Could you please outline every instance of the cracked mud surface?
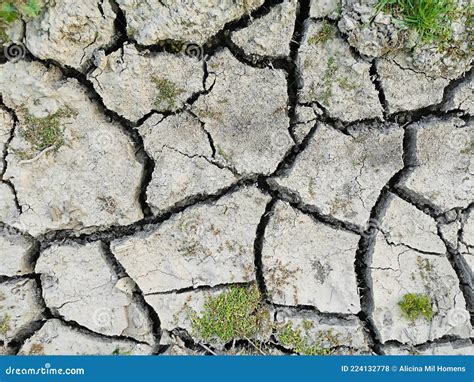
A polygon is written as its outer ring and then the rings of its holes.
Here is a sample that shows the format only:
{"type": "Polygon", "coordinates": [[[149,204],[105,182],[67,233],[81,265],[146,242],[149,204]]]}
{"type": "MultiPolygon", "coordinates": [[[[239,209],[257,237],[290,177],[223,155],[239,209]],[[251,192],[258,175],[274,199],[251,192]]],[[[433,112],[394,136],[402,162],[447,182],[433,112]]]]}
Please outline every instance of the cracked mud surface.
{"type": "Polygon", "coordinates": [[[9,38],[26,50],[20,59],[2,58],[0,71],[0,354],[456,354],[474,354],[474,147],[472,51],[460,60],[416,46],[411,53],[399,48],[403,37],[384,15],[367,24],[376,1],[298,0],[196,0],[188,2],[163,1],[93,0],[82,3],[65,0],[46,8],[37,18],[11,26],[9,38]],[[240,306],[242,328],[229,317],[221,318],[216,302],[230,301],[237,295],[252,306],[247,317],[240,306]],[[412,297],[430,302],[422,314],[401,308],[412,297]],[[222,330],[220,320],[233,324],[233,336],[222,330]]]}

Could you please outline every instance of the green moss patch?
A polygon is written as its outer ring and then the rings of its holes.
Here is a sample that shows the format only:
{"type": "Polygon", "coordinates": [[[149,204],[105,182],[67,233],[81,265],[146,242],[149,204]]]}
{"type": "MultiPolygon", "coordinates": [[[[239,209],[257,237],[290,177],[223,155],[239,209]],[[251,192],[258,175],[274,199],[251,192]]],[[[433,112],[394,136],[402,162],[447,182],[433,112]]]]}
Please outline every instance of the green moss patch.
{"type": "Polygon", "coordinates": [[[419,318],[423,318],[430,322],[433,317],[432,301],[429,296],[418,294],[409,293],[404,295],[402,299],[398,304],[400,307],[403,316],[407,319],[411,321],[415,321],[419,318]]]}
{"type": "Polygon", "coordinates": [[[7,312],[2,318],[0,321],[0,335],[6,335],[6,334],[10,329],[10,324],[11,318],[9,314],[7,312]]]}
{"type": "Polygon", "coordinates": [[[9,24],[19,19],[27,20],[34,17],[38,16],[41,11],[43,5],[40,0],[13,0],[11,1],[4,1],[0,2],[0,42],[5,42],[9,40],[8,36],[5,31],[8,25],[9,24]]]}
{"type": "Polygon", "coordinates": [[[326,21],[325,21],[322,26],[321,30],[308,38],[308,44],[311,45],[316,45],[320,43],[325,43],[333,36],[334,32],[333,27],[326,21]]]}
{"type": "Polygon", "coordinates": [[[185,92],[185,90],[180,88],[173,82],[167,79],[159,78],[154,78],[153,81],[156,87],[157,91],[157,95],[155,101],[155,106],[160,109],[164,107],[168,107],[172,108],[176,106],[177,97],[185,92]]]}

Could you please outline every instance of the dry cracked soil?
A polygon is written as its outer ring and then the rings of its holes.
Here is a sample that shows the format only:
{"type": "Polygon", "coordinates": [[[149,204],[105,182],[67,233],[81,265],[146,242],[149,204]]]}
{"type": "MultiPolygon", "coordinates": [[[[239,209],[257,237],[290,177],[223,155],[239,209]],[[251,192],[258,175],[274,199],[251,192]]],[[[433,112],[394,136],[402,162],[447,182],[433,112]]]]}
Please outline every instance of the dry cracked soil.
{"type": "Polygon", "coordinates": [[[458,43],[455,53],[425,44],[406,45],[406,32],[386,13],[377,10],[377,0],[195,0],[191,1],[145,0],[47,1],[37,16],[8,24],[0,70],[0,354],[474,354],[474,291],[474,148],[472,47],[465,22],[458,22],[454,38],[458,43]]]}

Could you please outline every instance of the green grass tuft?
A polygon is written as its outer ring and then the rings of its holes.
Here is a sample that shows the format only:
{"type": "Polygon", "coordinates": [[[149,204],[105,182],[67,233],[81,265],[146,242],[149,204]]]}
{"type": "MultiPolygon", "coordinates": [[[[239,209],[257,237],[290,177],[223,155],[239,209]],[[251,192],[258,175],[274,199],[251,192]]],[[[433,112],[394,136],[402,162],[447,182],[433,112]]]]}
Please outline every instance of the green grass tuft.
{"type": "Polygon", "coordinates": [[[38,16],[41,10],[42,6],[42,2],[38,0],[15,0],[11,1],[4,1],[0,3],[0,23],[10,23],[19,19],[22,18],[26,19],[38,16]]]}
{"type": "Polygon", "coordinates": [[[403,316],[410,321],[414,321],[421,317],[425,318],[427,321],[431,321],[433,317],[432,301],[430,297],[425,295],[409,293],[404,295],[402,299],[398,304],[400,307],[403,316]]]}
{"type": "Polygon", "coordinates": [[[111,354],[114,355],[129,355],[133,352],[131,350],[129,351],[123,351],[120,347],[116,347],[111,354]]]}
{"type": "Polygon", "coordinates": [[[6,42],[9,38],[6,32],[8,25],[9,24],[19,19],[27,20],[34,17],[38,16],[41,10],[43,3],[39,0],[12,0],[10,1],[0,1],[0,43],[6,42]]]}
{"type": "Polygon", "coordinates": [[[207,341],[217,340],[226,343],[232,340],[253,338],[267,326],[269,321],[269,313],[262,303],[262,297],[256,285],[254,285],[249,287],[233,287],[229,290],[213,298],[209,298],[206,303],[203,310],[200,314],[193,312],[191,316],[193,329],[199,337],[207,341]]]}
{"type": "Polygon", "coordinates": [[[377,6],[377,11],[384,11],[392,14],[400,25],[416,31],[423,42],[446,42],[450,40],[452,36],[451,22],[457,18],[459,13],[455,0],[380,0],[377,6]]]}
{"type": "Polygon", "coordinates": [[[303,327],[297,326],[294,330],[290,322],[283,328],[279,334],[279,339],[281,344],[286,347],[293,349],[296,353],[304,355],[329,355],[333,352],[331,348],[340,345],[336,334],[335,336],[330,330],[319,333],[317,337],[313,339],[311,339],[308,332],[312,328],[313,324],[311,321],[303,321],[303,327]],[[323,341],[330,346],[324,346],[323,341]]]}
{"type": "Polygon", "coordinates": [[[34,150],[40,151],[52,146],[56,149],[63,145],[64,141],[63,135],[63,131],[61,127],[61,119],[63,118],[72,116],[73,112],[68,109],[62,109],[47,117],[42,118],[38,118],[28,113],[25,113],[25,120],[20,133],[23,138],[28,141],[34,150]]]}
{"type": "Polygon", "coordinates": [[[7,312],[0,321],[0,335],[5,335],[10,329],[10,324],[11,318],[9,314],[7,312]]]}
{"type": "Polygon", "coordinates": [[[308,44],[311,45],[316,45],[320,43],[324,43],[328,41],[332,36],[334,32],[332,26],[326,21],[325,21],[322,26],[321,30],[308,38],[308,44]]]}

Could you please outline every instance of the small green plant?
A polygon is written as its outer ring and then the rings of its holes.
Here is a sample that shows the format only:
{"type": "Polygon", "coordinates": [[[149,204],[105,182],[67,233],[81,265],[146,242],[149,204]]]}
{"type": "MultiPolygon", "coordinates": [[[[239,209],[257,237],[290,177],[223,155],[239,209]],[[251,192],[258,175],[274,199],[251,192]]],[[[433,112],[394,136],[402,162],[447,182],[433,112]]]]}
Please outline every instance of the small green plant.
{"type": "Polygon", "coordinates": [[[130,349],[130,351],[124,351],[119,348],[121,347],[117,347],[113,350],[112,355],[130,355],[132,353],[130,349]]]}
{"type": "Polygon", "coordinates": [[[155,104],[156,108],[162,108],[164,103],[168,107],[175,107],[176,103],[176,98],[186,90],[178,88],[176,84],[171,81],[167,79],[159,78],[154,78],[153,81],[157,89],[158,93],[156,97],[155,104]]]}
{"type": "Polygon", "coordinates": [[[421,317],[425,318],[427,321],[431,321],[433,317],[432,301],[430,297],[425,295],[409,293],[404,295],[402,299],[398,304],[400,307],[403,316],[410,321],[414,321],[421,317]]]}
{"type": "Polygon", "coordinates": [[[464,149],[461,150],[462,155],[463,154],[467,154],[474,153],[474,140],[471,140],[464,149]]]}
{"type": "Polygon", "coordinates": [[[415,30],[423,42],[445,42],[451,39],[452,34],[451,23],[458,16],[459,11],[455,0],[379,0],[377,7],[377,11],[384,11],[392,14],[400,25],[415,30]]]}
{"type": "Polygon", "coordinates": [[[5,335],[10,329],[10,324],[11,318],[9,314],[7,312],[0,321],[0,335],[5,335]]]}
{"type": "Polygon", "coordinates": [[[33,343],[31,346],[29,353],[29,355],[40,355],[44,354],[44,347],[42,344],[38,343],[33,343]]]}
{"type": "Polygon", "coordinates": [[[9,24],[19,19],[27,20],[34,17],[38,16],[41,10],[42,4],[41,0],[15,0],[11,1],[0,1],[0,42],[6,42],[9,38],[6,29],[9,24]]]}
{"type": "Polygon", "coordinates": [[[203,339],[207,341],[219,340],[226,343],[232,340],[253,338],[267,326],[269,322],[269,311],[263,306],[262,297],[256,285],[248,287],[233,287],[229,290],[213,298],[209,298],[206,302],[203,311],[198,314],[194,311],[191,315],[193,330],[203,339]]]}
{"type": "Polygon", "coordinates": [[[333,353],[331,347],[338,346],[339,342],[336,335],[332,334],[331,330],[319,333],[317,337],[313,339],[310,338],[309,332],[313,325],[312,321],[304,320],[302,329],[299,325],[294,330],[291,323],[289,321],[279,334],[279,339],[282,345],[292,349],[297,353],[305,355],[329,355],[333,353]],[[323,342],[329,343],[329,346],[323,346],[323,342]]]}
{"type": "Polygon", "coordinates": [[[25,119],[23,128],[21,131],[21,136],[28,141],[34,150],[40,151],[50,147],[54,147],[54,149],[58,149],[64,142],[63,133],[61,126],[61,119],[72,116],[74,114],[71,110],[64,108],[47,117],[41,118],[36,117],[28,113],[25,113],[25,119]]]}
{"type": "Polygon", "coordinates": [[[351,81],[346,77],[341,77],[336,80],[340,87],[345,90],[352,90],[357,89],[358,85],[355,83],[351,81]]]}
{"type": "Polygon", "coordinates": [[[323,89],[320,96],[322,103],[327,104],[332,96],[332,86],[337,69],[337,65],[334,57],[328,57],[327,68],[323,76],[322,81],[323,89]]]}
{"type": "Polygon", "coordinates": [[[19,19],[20,18],[30,18],[38,16],[41,10],[42,4],[41,0],[14,0],[12,1],[4,1],[0,3],[0,22],[5,23],[9,23],[19,19]]]}
{"type": "Polygon", "coordinates": [[[308,38],[308,44],[311,45],[316,45],[320,43],[324,43],[328,41],[331,37],[333,34],[333,29],[331,25],[326,21],[325,21],[322,26],[321,30],[308,38]]]}

